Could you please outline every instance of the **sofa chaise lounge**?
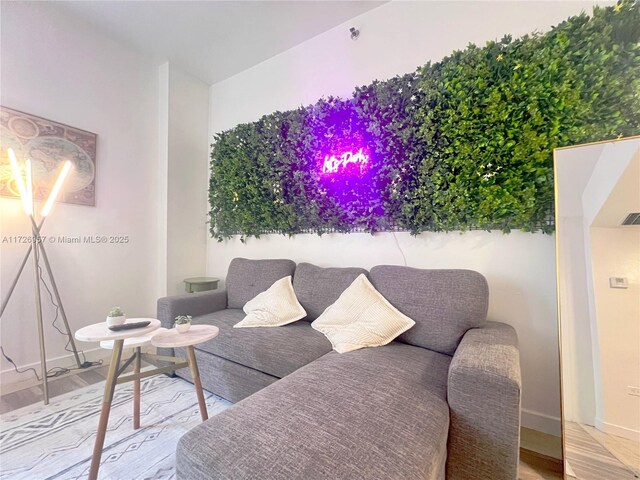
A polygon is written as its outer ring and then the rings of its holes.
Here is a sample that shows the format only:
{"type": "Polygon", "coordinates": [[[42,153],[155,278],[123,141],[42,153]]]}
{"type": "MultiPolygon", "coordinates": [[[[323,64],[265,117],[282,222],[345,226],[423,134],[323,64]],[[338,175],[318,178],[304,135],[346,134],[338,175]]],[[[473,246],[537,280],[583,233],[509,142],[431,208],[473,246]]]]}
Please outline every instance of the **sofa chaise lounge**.
{"type": "MultiPolygon", "coordinates": [[[[171,327],[176,315],[192,314],[194,324],[214,324],[221,330],[218,337],[195,348],[203,387],[236,404],[186,433],[180,441],[175,455],[178,479],[467,479],[516,480],[519,445],[521,382],[517,338],[512,326],[486,320],[489,288],[483,275],[469,270],[426,270],[396,266],[374,266],[369,272],[360,268],[324,268],[288,260],[232,260],[226,280],[226,290],[167,297],[158,300],[158,316],[164,327],[171,327]],[[384,347],[367,348],[343,354],[332,351],[330,342],[309,325],[363,272],[378,291],[400,311],[416,321],[415,326],[384,347]],[[291,275],[297,297],[309,317],[280,328],[233,328],[244,316],[243,305],[278,279],[291,275]]],[[[188,368],[176,374],[190,381],[188,368]]],[[[173,355],[170,349],[159,353],[173,355]]]]}

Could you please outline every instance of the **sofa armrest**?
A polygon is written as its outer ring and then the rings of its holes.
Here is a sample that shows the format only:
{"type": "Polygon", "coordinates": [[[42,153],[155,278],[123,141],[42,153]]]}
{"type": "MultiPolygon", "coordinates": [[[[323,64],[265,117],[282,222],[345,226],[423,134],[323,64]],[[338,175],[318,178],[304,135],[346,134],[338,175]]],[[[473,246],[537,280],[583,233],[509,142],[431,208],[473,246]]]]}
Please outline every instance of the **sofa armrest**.
{"type": "Polygon", "coordinates": [[[226,290],[216,291],[209,291],[185,294],[160,298],[157,302],[157,317],[160,321],[162,327],[168,328],[172,328],[176,316],[185,315],[198,316],[224,309],[227,307],[227,295],[226,290]]]}
{"type": "Polygon", "coordinates": [[[448,445],[447,480],[473,479],[515,480],[517,476],[519,456],[521,377],[517,336],[515,330],[508,325],[496,322],[488,322],[481,327],[469,330],[462,339],[450,364],[448,378],[448,400],[450,408],[450,423],[448,445]]]}

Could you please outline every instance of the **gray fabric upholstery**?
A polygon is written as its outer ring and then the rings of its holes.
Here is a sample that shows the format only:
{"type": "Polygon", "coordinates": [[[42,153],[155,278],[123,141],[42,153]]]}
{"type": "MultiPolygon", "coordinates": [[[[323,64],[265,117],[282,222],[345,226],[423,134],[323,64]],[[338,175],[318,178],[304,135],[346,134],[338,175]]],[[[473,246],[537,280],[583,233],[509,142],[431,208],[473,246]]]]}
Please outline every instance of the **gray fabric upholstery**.
{"type": "Polygon", "coordinates": [[[365,349],[345,354],[330,353],[289,375],[191,430],[179,440],[176,457],[177,478],[185,480],[212,479],[268,479],[272,480],[313,479],[444,479],[449,412],[446,400],[447,371],[451,358],[428,350],[394,342],[384,347],[365,349]]]}
{"type": "Polygon", "coordinates": [[[450,355],[453,355],[462,337],[468,329],[479,326],[485,321],[488,307],[488,286],[485,278],[478,272],[467,270],[429,270],[398,266],[376,266],[370,270],[370,279],[375,288],[393,305],[404,314],[415,320],[416,325],[396,339],[400,341],[450,355]]]}
{"type": "Polygon", "coordinates": [[[282,327],[246,328],[233,329],[233,325],[243,319],[245,315],[241,309],[226,309],[207,315],[193,318],[193,323],[215,325],[220,329],[219,335],[210,341],[195,346],[195,349],[203,351],[279,378],[283,377],[312,361],[329,352],[332,348],[330,343],[323,334],[311,328],[308,322],[299,321],[282,327]]]}
{"type": "Polygon", "coordinates": [[[319,317],[327,307],[334,303],[345,289],[361,274],[368,274],[367,270],[355,267],[345,268],[323,268],[307,263],[299,263],[296,268],[293,283],[294,290],[298,300],[307,312],[307,320],[311,321],[319,317]]]}
{"type": "MultiPolygon", "coordinates": [[[[194,293],[190,293],[179,295],[160,298],[157,302],[157,319],[161,321],[161,326],[165,328],[173,328],[175,317],[182,315],[190,315],[193,317],[225,309],[227,305],[227,292],[224,290],[216,290],[194,293]]],[[[172,348],[157,348],[157,354],[167,356],[173,356],[174,353],[172,348]]],[[[159,367],[169,365],[166,362],[156,361],[155,364],[159,367]]]]}
{"type": "MultiPolygon", "coordinates": [[[[204,389],[232,402],[238,402],[278,380],[278,378],[259,371],[195,349],[195,354],[198,364],[202,384],[204,389]]],[[[192,382],[192,379],[189,368],[183,368],[176,372],[178,376],[192,382]]],[[[176,355],[182,358],[186,358],[186,351],[182,348],[175,348],[176,355]]]]}
{"type": "Polygon", "coordinates": [[[241,258],[234,258],[230,264],[226,280],[226,287],[228,294],[228,308],[243,308],[246,303],[260,293],[268,289],[274,283],[278,280],[285,277],[294,275],[296,265],[293,261],[284,259],[252,260],[241,258]]]}
{"type": "Polygon", "coordinates": [[[227,308],[227,293],[224,289],[204,292],[191,293],[161,298],[157,300],[157,317],[160,321],[162,327],[169,328],[173,328],[173,324],[176,316],[183,315],[199,316],[227,308]]]}
{"type": "Polygon", "coordinates": [[[451,422],[448,445],[447,480],[481,479],[488,478],[494,480],[514,480],[517,476],[519,447],[520,403],[521,383],[518,346],[515,330],[507,325],[489,321],[484,327],[470,330],[464,336],[451,362],[448,381],[448,398],[451,414],[451,422]]]}

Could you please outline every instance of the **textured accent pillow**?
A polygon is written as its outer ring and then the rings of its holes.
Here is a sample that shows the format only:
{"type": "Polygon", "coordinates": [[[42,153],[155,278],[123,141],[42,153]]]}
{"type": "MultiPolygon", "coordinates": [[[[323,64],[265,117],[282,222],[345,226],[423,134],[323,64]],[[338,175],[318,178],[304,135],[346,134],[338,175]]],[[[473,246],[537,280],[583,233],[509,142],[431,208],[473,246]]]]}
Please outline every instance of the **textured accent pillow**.
{"type": "Polygon", "coordinates": [[[383,346],[389,343],[401,334],[415,325],[415,321],[403,314],[394,307],[374,288],[365,275],[361,274],[353,282],[340,296],[337,301],[328,307],[311,325],[316,330],[324,334],[332,344],[334,350],[340,354],[367,347],[383,346]]]}
{"type": "Polygon", "coordinates": [[[300,320],[306,316],[306,312],[297,299],[292,284],[292,277],[288,276],[277,281],[265,291],[259,294],[245,304],[243,309],[247,316],[238,323],[234,325],[234,328],[256,327],[273,327],[282,326],[300,320]]]}

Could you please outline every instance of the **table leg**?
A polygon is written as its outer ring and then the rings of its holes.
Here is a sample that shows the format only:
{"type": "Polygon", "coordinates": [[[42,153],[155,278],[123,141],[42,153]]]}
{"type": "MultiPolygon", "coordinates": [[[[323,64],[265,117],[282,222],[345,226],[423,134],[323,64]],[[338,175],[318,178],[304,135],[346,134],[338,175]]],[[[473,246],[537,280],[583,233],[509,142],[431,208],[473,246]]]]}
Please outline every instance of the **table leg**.
{"type": "MultiPolygon", "coordinates": [[[[136,379],[134,382],[134,395],[133,402],[134,406],[133,425],[134,430],[140,429],[140,380],[136,379]]],[[[141,365],[141,347],[135,347],[134,373],[136,374],[140,373],[141,365]]]]}
{"type": "Polygon", "coordinates": [[[112,352],[111,361],[109,367],[103,398],[102,408],[96,436],[88,480],[97,480],[99,467],[106,434],[111,405],[115,389],[118,369],[121,358],[124,340],[115,340],[112,352]]]}
{"type": "Polygon", "coordinates": [[[206,421],[208,419],[208,415],[201,382],[200,380],[198,368],[193,346],[190,345],[186,347],[187,356],[190,369],[194,384],[194,386],[198,400],[202,421],[206,421]]]}

